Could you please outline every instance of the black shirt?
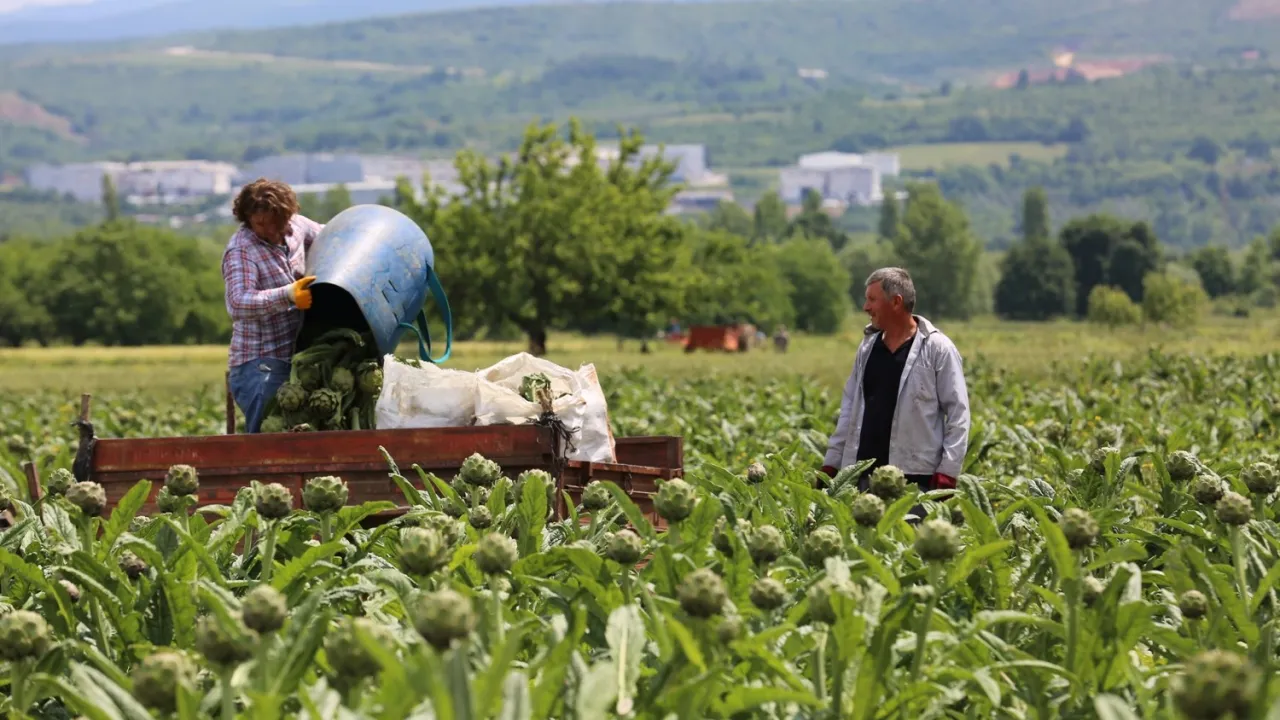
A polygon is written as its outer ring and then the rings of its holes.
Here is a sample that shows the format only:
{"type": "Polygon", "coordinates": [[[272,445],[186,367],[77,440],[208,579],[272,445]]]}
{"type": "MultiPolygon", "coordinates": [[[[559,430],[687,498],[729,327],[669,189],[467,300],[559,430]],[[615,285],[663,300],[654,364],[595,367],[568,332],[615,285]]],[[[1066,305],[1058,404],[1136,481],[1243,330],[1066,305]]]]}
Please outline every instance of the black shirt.
{"type": "Polygon", "coordinates": [[[890,351],[881,334],[872,347],[864,373],[863,384],[864,410],[857,455],[858,461],[874,458],[876,463],[863,477],[869,477],[870,470],[888,464],[892,428],[902,373],[915,337],[914,335],[900,346],[896,351],[890,351]]]}

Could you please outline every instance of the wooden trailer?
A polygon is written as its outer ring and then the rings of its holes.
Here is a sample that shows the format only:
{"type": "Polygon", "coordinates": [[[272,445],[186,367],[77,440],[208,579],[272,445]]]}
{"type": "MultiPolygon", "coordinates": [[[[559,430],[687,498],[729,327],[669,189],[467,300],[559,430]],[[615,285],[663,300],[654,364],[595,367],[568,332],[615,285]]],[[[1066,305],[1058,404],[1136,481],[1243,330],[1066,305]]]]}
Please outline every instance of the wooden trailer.
{"type": "MultiPolygon", "coordinates": [[[[78,481],[91,480],[104,485],[110,509],[142,478],[155,483],[143,513],[155,512],[156,495],[170,466],[183,463],[195,467],[200,477],[199,506],[232,503],[238,490],[253,481],[281,483],[293,491],[295,506],[300,506],[302,487],[311,476],[335,475],[344,479],[349,487],[348,504],[357,505],[369,501],[393,501],[401,507],[369,518],[368,524],[380,524],[406,511],[405,498],[390,477],[391,470],[383,451],[396,463],[403,477],[421,491],[433,492],[411,468],[414,464],[444,480],[452,479],[468,456],[476,452],[497,463],[509,478],[531,468],[550,472],[558,491],[566,491],[576,504],[590,480],[609,480],[619,485],[656,526],[664,525],[652,508],[659,481],[683,476],[683,441],[679,436],[626,437],[616,439],[617,463],[593,463],[567,459],[569,439],[552,423],[418,429],[339,431],[144,438],[94,438],[87,396],[81,398],[81,439],[73,469],[78,481]]],[[[33,499],[40,495],[38,471],[28,464],[27,473],[33,499]]],[[[562,494],[557,492],[556,518],[567,513],[562,494]]]]}

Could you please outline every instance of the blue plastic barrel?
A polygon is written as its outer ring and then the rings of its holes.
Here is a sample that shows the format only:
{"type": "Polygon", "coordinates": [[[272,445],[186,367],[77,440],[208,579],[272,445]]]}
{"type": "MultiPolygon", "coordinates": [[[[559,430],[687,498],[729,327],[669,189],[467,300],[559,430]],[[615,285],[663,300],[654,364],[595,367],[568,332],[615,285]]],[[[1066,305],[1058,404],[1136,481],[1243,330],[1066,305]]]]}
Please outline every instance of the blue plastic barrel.
{"type": "Polygon", "coordinates": [[[340,327],[371,331],[381,356],[393,353],[405,331],[410,331],[418,338],[420,360],[436,363],[446,362],[451,352],[452,320],[447,299],[434,270],[434,250],[424,231],[408,217],[393,208],[374,204],[354,206],[343,211],[326,224],[307,253],[307,274],[316,278],[311,286],[313,301],[299,339],[299,350],[304,346],[303,336],[317,334],[328,328],[340,327]],[[431,341],[423,308],[429,291],[445,316],[446,348],[439,358],[431,358],[431,341]]]}

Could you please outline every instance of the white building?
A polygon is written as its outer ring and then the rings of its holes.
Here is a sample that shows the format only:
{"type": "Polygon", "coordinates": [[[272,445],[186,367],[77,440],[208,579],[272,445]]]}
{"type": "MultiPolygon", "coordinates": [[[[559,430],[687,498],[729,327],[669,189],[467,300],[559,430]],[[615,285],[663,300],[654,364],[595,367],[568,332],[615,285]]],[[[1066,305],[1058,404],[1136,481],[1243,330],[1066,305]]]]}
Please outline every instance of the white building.
{"type": "Polygon", "coordinates": [[[129,163],[99,162],[53,165],[42,164],[30,166],[25,175],[26,184],[33,189],[68,194],[83,202],[101,201],[103,176],[110,176],[120,197],[135,199],[139,201],[170,200],[230,193],[237,170],[232,164],[205,161],[158,161],[129,163]]]}
{"type": "Polygon", "coordinates": [[[779,176],[781,198],[788,204],[800,204],[809,189],[818,192],[824,200],[857,205],[878,205],[883,199],[882,177],[899,175],[900,168],[898,155],[885,153],[859,154],[829,151],[802,155],[795,166],[782,169],[779,176]]]}
{"type": "MultiPolygon", "coordinates": [[[[661,157],[675,166],[670,180],[675,183],[685,184],[691,187],[704,187],[721,186],[727,184],[727,177],[711,171],[707,160],[706,146],[699,144],[685,144],[671,145],[647,144],[641,146],[637,158],[630,163],[633,167],[650,158],[661,157]]],[[[620,151],[619,146],[608,144],[600,144],[596,150],[597,163],[603,169],[619,157],[620,151]]]]}
{"type": "Polygon", "coordinates": [[[380,155],[312,153],[270,156],[259,159],[248,166],[238,177],[239,184],[243,185],[260,178],[285,182],[292,186],[301,186],[323,184],[349,184],[382,181],[394,181],[403,175],[414,185],[421,184],[424,173],[429,172],[433,183],[447,183],[457,179],[457,173],[451,161],[428,161],[407,156],[380,155]]]}

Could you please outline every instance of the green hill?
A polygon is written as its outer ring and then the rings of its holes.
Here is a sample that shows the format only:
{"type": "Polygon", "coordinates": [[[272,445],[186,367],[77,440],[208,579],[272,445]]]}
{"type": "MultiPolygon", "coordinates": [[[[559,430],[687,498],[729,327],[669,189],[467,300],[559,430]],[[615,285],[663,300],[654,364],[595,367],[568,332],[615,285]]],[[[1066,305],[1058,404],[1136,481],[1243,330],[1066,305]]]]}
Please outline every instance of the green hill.
{"type": "MultiPolygon", "coordinates": [[[[1181,214],[1167,224],[1186,241],[1225,232],[1236,242],[1272,219],[1270,147],[1280,141],[1280,77],[1268,59],[1280,47],[1280,3],[1275,0],[965,0],[802,0],[795,2],[601,3],[439,13],[266,31],[203,33],[132,42],[5,48],[0,54],[0,176],[34,162],[94,158],[192,157],[239,161],[272,152],[354,150],[450,156],[463,145],[488,150],[511,148],[527,122],[580,116],[599,134],[612,135],[618,123],[638,127],[656,141],[706,143],[718,167],[763,168],[789,163],[802,152],[913,146],[912,168],[932,169],[951,192],[961,194],[992,235],[1005,234],[1022,181],[1041,181],[1055,191],[1055,209],[1067,212],[1113,204],[1137,214],[1150,213],[1159,194],[1181,214]],[[954,153],[954,143],[1029,143],[1053,144],[1053,153],[1026,153],[1016,166],[987,167],[990,150],[954,153]],[[1196,141],[1212,143],[1220,151],[1211,164],[1186,158],[1196,141]],[[1042,82],[1054,69],[1052,56],[1071,51],[1075,68],[1042,82]],[[1031,85],[1025,89],[1000,89],[1025,70],[1031,85]],[[952,143],[933,159],[915,145],[952,143]],[[977,163],[957,168],[955,156],[977,163]],[[1216,229],[1193,230],[1200,219],[1216,229]]],[[[766,189],[768,174],[746,173],[738,187],[750,193],[766,189]]]]}

